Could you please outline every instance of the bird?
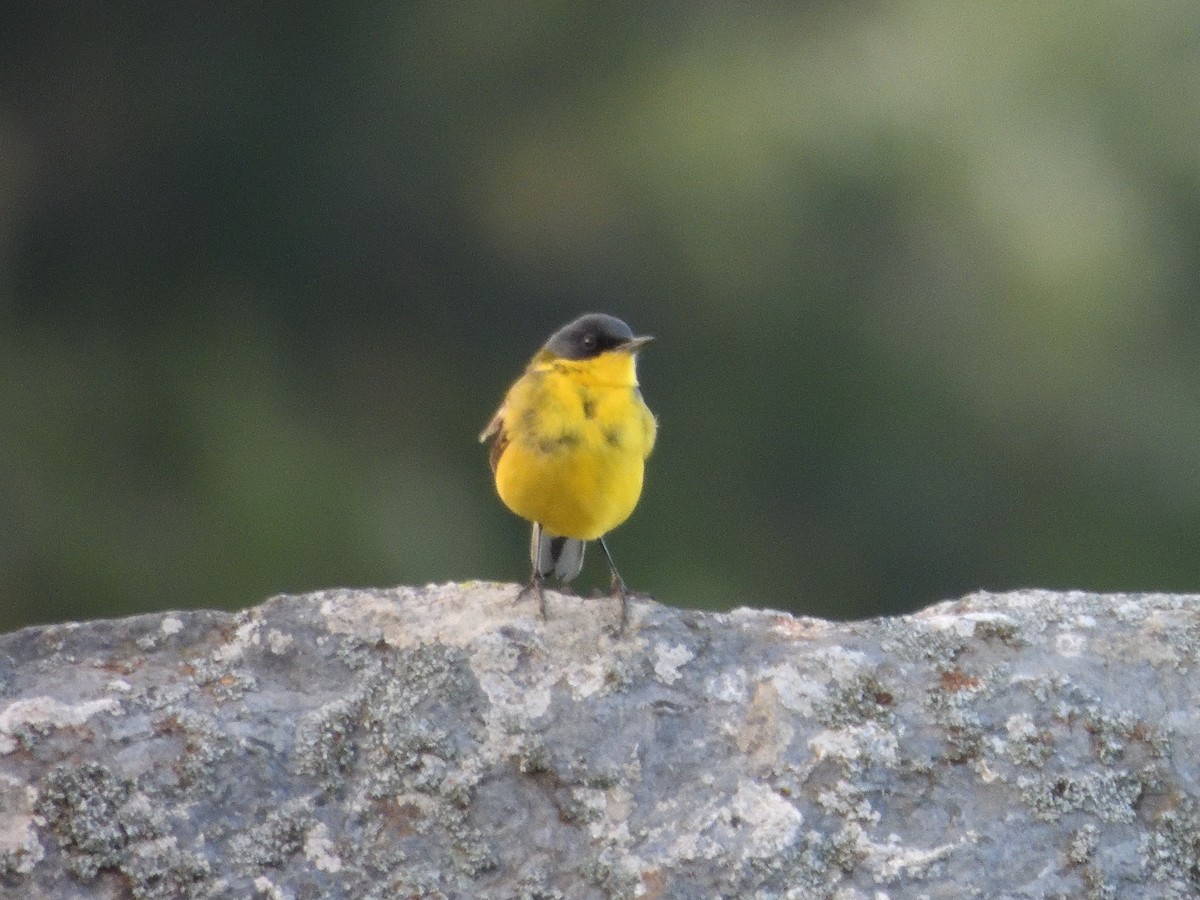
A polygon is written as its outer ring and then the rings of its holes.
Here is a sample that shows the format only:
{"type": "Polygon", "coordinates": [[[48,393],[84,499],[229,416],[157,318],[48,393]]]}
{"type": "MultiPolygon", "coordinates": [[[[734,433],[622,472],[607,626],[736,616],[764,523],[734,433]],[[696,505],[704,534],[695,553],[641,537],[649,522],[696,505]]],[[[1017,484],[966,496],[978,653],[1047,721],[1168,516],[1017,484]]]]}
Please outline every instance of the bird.
{"type": "Polygon", "coordinates": [[[537,597],[542,618],[546,620],[545,579],[553,574],[564,587],[581,572],[587,541],[598,540],[612,574],[612,593],[621,599],[620,631],[624,631],[628,618],[628,590],[604,538],[632,514],[642,492],[645,461],[654,448],[658,424],[641,395],[636,372],[637,353],[654,338],[636,335],[623,320],[600,312],[582,315],[552,334],[507,392],[499,409],[480,435],[480,442],[491,441],[489,460],[500,499],[516,515],[531,522],[531,579],[518,595],[518,601],[531,592],[537,597]]]}

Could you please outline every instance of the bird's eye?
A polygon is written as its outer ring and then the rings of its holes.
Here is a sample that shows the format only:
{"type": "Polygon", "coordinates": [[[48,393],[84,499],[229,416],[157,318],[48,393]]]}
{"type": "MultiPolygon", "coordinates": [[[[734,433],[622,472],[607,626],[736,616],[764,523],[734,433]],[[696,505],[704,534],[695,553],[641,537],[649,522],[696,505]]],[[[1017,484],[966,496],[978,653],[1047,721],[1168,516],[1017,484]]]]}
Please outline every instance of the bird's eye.
{"type": "Polygon", "coordinates": [[[586,349],[593,349],[597,344],[597,339],[596,335],[592,333],[584,334],[582,341],[583,345],[586,349]]]}

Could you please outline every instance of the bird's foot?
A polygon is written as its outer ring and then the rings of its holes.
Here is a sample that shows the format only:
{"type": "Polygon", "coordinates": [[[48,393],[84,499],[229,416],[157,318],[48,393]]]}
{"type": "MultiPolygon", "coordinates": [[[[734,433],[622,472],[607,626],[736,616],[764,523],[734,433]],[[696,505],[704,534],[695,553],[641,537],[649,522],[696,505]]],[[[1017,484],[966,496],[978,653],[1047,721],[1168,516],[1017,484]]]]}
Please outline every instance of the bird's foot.
{"type": "Polygon", "coordinates": [[[538,601],[540,613],[542,620],[546,622],[547,616],[547,608],[544,590],[543,588],[544,580],[541,575],[535,574],[529,583],[522,587],[515,599],[515,603],[520,603],[525,597],[531,593],[535,595],[538,601]]]}
{"type": "Polygon", "coordinates": [[[617,631],[617,635],[625,635],[628,623],[628,610],[630,593],[622,578],[618,575],[614,573],[611,588],[611,595],[615,598],[619,598],[621,603],[619,625],[617,631]]]}

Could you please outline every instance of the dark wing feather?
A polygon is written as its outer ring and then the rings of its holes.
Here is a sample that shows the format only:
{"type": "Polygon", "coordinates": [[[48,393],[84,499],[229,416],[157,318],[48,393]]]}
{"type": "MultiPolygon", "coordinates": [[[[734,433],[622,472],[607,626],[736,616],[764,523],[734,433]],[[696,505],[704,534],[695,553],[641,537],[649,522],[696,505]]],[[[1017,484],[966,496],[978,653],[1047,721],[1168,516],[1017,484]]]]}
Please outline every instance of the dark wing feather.
{"type": "Polygon", "coordinates": [[[504,417],[505,407],[502,405],[479,437],[480,442],[492,441],[489,454],[489,462],[492,472],[496,471],[500,458],[509,444],[509,439],[504,424],[504,417]]]}

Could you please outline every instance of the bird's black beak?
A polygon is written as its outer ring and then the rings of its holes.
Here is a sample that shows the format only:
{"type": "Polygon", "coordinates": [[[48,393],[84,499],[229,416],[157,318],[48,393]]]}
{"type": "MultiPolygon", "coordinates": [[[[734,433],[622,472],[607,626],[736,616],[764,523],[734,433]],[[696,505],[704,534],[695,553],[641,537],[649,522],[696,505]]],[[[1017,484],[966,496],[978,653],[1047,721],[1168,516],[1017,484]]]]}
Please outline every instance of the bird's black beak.
{"type": "Polygon", "coordinates": [[[636,336],[626,340],[620,345],[619,349],[625,352],[631,353],[635,353],[647,344],[654,340],[654,336],[636,336]]]}

